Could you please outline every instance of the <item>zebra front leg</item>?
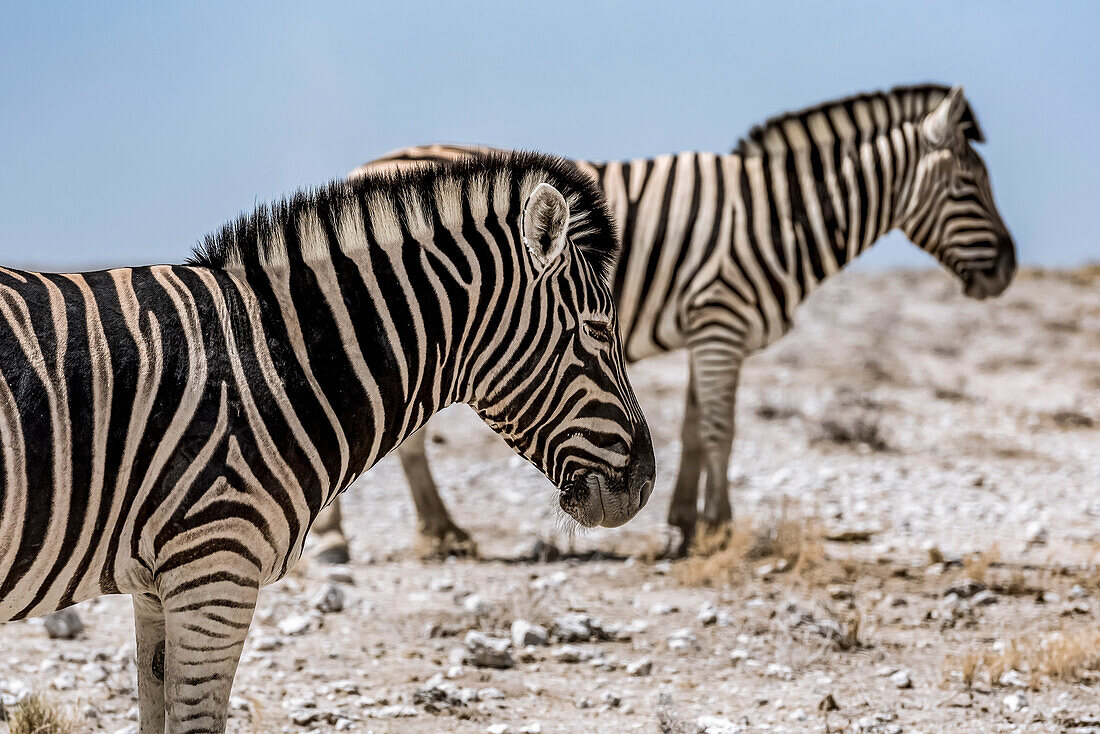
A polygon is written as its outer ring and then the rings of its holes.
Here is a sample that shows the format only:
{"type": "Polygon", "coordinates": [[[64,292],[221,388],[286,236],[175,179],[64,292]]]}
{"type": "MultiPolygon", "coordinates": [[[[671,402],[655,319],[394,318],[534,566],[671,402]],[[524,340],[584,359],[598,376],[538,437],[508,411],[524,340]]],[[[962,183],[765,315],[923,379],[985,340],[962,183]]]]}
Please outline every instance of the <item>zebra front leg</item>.
{"type": "Polygon", "coordinates": [[[455,524],[440,496],[429,466],[426,454],[426,427],[421,427],[403,442],[398,452],[411,492],[418,518],[418,552],[424,558],[444,558],[449,556],[472,557],[477,555],[476,544],[467,532],[455,524]]]}
{"type": "Polygon", "coordinates": [[[165,666],[165,623],[162,605],[155,596],[134,594],[133,601],[136,636],[136,663],[141,734],[163,734],[165,718],[165,695],[164,688],[165,666]]]}
{"type": "Polygon", "coordinates": [[[730,535],[733,516],[728,490],[728,471],[735,431],[735,408],[739,374],[744,355],[737,346],[716,342],[709,342],[692,349],[691,360],[695,372],[700,406],[700,430],[706,476],[704,501],[698,529],[706,548],[714,550],[724,547],[730,535]]]}
{"type": "Polygon", "coordinates": [[[185,590],[174,595],[170,590],[164,597],[166,642],[165,690],[168,734],[222,734],[226,729],[229,699],[235,674],[256,604],[258,585],[246,576],[220,569],[207,584],[195,585],[194,580],[183,579],[175,588],[185,590]]]}
{"type": "Polygon", "coordinates": [[[689,365],[689,377],[686,395],[681,435],[681,453],[678,474],[668,515],[668,523],[679,530],[679,543],[676,549],[672,549],[675,538],[670,539],[670,545],[665,556],[680,558],[686,556],[693,541],[698,515],[698,493],[701,470],[702,450],[699,429],[699,412],[693,368],[689,365]]]}
{"type": "Polygon", "coordinates": [[[321,510],[313,524],[312,531],[317,539],[313,558],[321,563],[337,565],[350,563],[350,551],[348,541],[342,527],[342,513],[340,501],[340,497],[335,497],[328,507],[321,510]]]}

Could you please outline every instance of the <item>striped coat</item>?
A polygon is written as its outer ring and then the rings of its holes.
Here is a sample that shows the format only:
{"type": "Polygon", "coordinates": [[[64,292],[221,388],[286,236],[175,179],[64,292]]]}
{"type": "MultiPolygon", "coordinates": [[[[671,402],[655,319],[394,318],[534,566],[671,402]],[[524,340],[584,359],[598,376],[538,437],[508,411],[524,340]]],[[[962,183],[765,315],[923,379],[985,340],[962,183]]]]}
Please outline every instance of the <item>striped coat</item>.
{"type": "MultiPolygon", "coordinates": [[[[1015,271],[1014,245],[994,203],[986,169],[973,145],[984,138],[962,89],[923,85],[849,97],[777,117],[753,129],[731,154],[691,152],[618,162],[574,162],[600,184],[623,234],[623,248],[614,270],[613,283],[627,357],[632,361],[679,348],[689,349],[691,370],[682,440],[683,454],[668,521],[680,530],[680,552],[686,550],[699,523],[709,530],[724,528],[733,517],[727,490],[727,471],[734,434],[734,408],[740,367],[748,355],[776,341],[791,328],[794,311],[821,282],[851,262],[888,231],[898,228],[960,279],[968,296],[982,298],[1002,292],[1015,271]],[[705,502],[700,519],[697,501],[700,474],[705,475],[705,502]]],[[[445,552],[472,548],[470,537],[449,518],[428,472],[421,436],[414,436],[400,451],[428,543],[445,552]]],[[[351,176],[374,170],[414,167],[423,163],[482,154],[490,149],[465,146],[431,145],[398,150],[358,169],[351,176]]],[[[342,535],[336,531],[326,539],[328,554],[345,556],[342,535]]],[[[329,516],[317,524],[330,531],[338,530],[338,518],[329,516]]]]}
{"type": "Polygon", "coordinates": [[[653,462],[649,436],[627,378],[606,272],[616,241],[601,195],[590,181],[554,158],[511,154],[393,177],[377,176],[331,186],[244,217],[208,239],[187,265],[128,268],[81,274],[50,274],[0,270],[0,622],[42,614],[100,594],[125,593],[134,596],[142,732],[204,732],[223,732],[230,688],[260,586],[282,577],[298,557],[311,523],[327,503],[444,405],[464,401],[559,487],[561,507],[581,524],[613,526],[626,521],[643,505],[652,486],[653,462]]]}

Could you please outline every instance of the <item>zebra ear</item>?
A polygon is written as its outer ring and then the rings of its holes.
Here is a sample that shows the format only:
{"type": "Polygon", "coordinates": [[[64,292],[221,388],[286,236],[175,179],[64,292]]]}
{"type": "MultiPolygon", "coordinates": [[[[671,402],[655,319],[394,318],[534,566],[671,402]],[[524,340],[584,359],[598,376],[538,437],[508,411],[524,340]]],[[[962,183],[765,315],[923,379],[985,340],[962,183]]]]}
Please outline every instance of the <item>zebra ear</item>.
{"type": "Polygon", "coordinates": [[[967,108],[967,103],[961,86],[954,86],[943,101],[932,111],[926,115],[921,125],[922,132],[927,140],[933,145],[939,147],[946,147],[958,137],[960,132],[960,125],[967,108]]]}
{"type": "Polygon", "coordinates": [[[564,249],[569,215],[569,207],[563,195],[554,187],[546,183],[540,183],[532,192],[524,204],[521,228],[522,241],[540,268],[549,264],[564,249]]]}

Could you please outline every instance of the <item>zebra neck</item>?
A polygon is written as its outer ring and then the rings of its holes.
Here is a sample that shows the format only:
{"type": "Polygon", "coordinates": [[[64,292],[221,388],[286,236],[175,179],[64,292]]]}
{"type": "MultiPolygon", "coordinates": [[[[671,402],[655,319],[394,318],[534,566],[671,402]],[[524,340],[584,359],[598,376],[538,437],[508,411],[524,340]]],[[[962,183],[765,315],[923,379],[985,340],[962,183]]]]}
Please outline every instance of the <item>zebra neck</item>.
{"type": "Polygon", "coordinates": [[[810,136],[812,131],[787,125],[781,133],[776,125],[763,131],[761,146],[730,158],[740,159],[726,169],[738,176],[732,190],[739,191],[747,220],[751,219],[758,243],[769,248],[776,262],[804,296],[814,289],[821,281],[846,266],[897,225],[912,178],[917,146],[914,126],[905,123],[857,141],[854,137],[825,139],[810,136]]]}
{"type": "Polygon", "coordinates": [[[316,421],[330,427],[333,449],[324,456],[332,478],[327,495],[340,491],[409,436],[433,414],[455,401],[456,362],[448,324],[450,305],[461,299],[461,288],[440,278],[440,272],[429,267],[431,257],[438,268],[445,257],[437,248],[428,255],[420,242],[408,241],[399,244],[367,237],[347,239],[344,233],[330,231],[327,243],[286,249],[287,259],[284,264],[248,271],[247,278],[259,302],[259,310],[268,316],[267,345],[288,389],[293,388],[292,403],[314,413],[316,421]]]}

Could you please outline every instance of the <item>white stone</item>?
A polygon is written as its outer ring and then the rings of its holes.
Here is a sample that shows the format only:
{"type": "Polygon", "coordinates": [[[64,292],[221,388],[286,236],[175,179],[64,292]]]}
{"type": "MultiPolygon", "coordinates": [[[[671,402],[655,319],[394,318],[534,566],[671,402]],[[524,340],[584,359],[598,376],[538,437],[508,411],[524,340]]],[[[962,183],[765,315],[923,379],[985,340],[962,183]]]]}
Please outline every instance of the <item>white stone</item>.
{"type": "Polygon", "coordinates": [[[890,682],[898,689],[907,689],[913,687],[910,671],[902,669],[890,675],[890,682]]]}
{"type": "Polygon", "coordinates": [[[344,610],[345,606],[345,596],[342,587],[334,583],[330,583],[323,587],[313,598],[311,604],[314,608],[323,613],[327,614],[338,613],[344,610]]]}
{"type": "Polygon", "coordinates": [[[1011,712],[1016,712],[1029,707],[1029,703],[1023,693],[1019,692],[1015,692],[1004,697],[1003,704],[1006,709],[1011,712]]]}
{"type": "Polygon", "coordinates": [[[480,617],[488,616],[493,610],[493,604],[483,597],[477,594],[471,594],[463,599],[463,608],[468,612],[480,617]]]}
{"type": "Polygon", "coordinates": [[[314,617],[307,615],[291,615],[279,621],[277,627],[284,635],[293,636],[302,634],[309,630],[314,624],[314,617]]]}
{"type": "Polygon", "coordinates": [[[549,634],[545,627],[541,625],[535,624],[522,619],[513,620],[511,627],[511,636],[513,645],[517,648],[523,648],[530,645],[541,646],[548,644],[549,638],[549,634]]]}
{"type": "Polygon", "coordinates": [[[470,630],[464,639],[464,645],[467,653],[466,661],[478,667],[503,668],[509,668],[514,666],[514,661],[508,650],[510,641],[506,639],[494,638],[479,632],[470,630]]]}

